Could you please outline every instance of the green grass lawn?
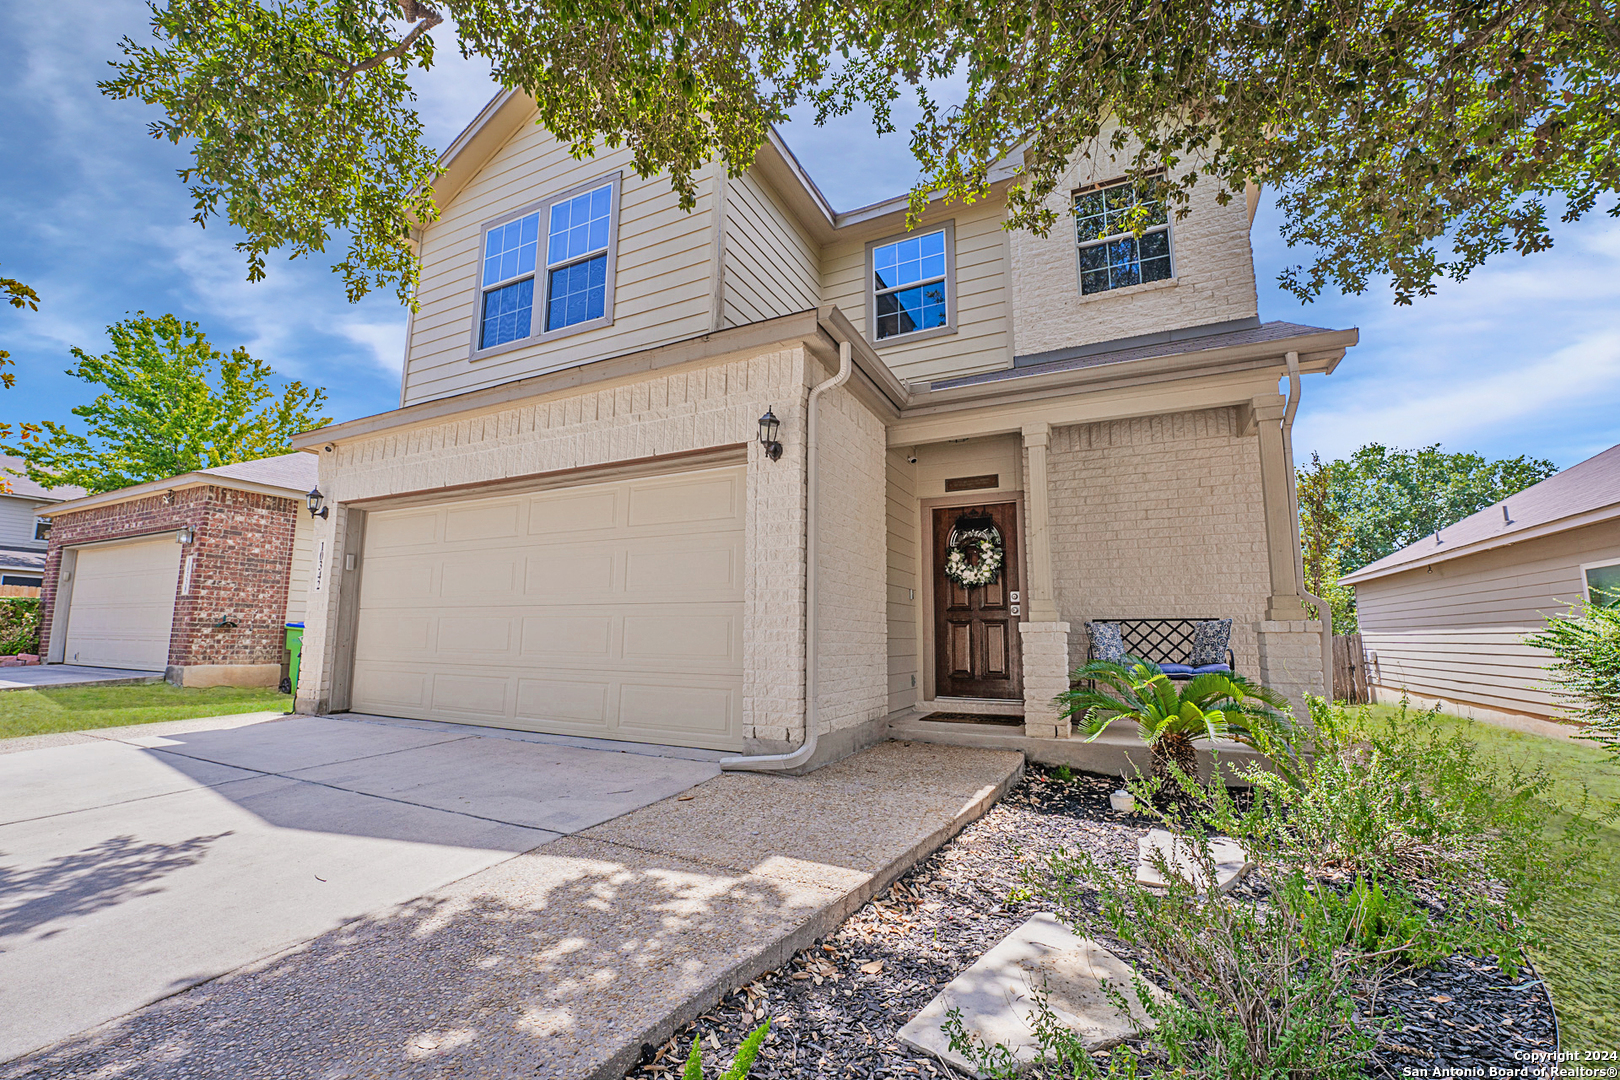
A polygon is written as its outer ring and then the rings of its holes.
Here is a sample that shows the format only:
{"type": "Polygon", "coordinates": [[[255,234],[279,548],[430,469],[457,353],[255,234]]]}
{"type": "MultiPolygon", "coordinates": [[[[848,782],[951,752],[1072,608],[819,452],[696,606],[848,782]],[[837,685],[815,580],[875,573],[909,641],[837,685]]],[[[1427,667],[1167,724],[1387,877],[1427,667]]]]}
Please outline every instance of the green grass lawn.
{"type": "MultiPolygon", "coordinates": [[[[1594,852],[1595,886],[1574,899],[1544,905],[1532,918],[1546,942],[1532,957],[1550,984],[1560,1020],[1563,1047],[1567,1050],[1620,1050],[1620,907],[1620,823],[1612,819],[1600,827],[1594,852]]],[[[1485,753],[1526,770],[1540,768],[1558,780],[1557,798],[1566,806],[1581,802],[1583,786],[1591,801],[1588,817],[1620,803],[1620,768],[1592,743],[1524,734],[1483,723],[1442,715],[1437,722],[1462,731],[1485,753]]],[[[1556,827],[1568,819],[1561,815],[1552,820],[1556,827]]],[[[1388,713],[1388,707],[1377,707],[1374,714],[1388,713]]]]}
{"type": "Polygon", "coordinates": [[[165,683],[137,685],[88,686],[0,692],[0,738],[4,738],[262,711],[291,712],[292,697],[266,688],[178,688],[165,683]]]}

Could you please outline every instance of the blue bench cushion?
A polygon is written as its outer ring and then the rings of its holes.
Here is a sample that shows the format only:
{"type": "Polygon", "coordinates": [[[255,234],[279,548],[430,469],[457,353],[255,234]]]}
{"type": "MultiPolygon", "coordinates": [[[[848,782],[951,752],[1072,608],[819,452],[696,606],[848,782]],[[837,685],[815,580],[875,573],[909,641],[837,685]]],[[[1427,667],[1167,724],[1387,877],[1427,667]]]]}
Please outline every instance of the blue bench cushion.
{"type": "Polygon", "coordinates": [[[1191,669],[1193,674],[1218,673],[1231,673],[1231,667],[1225,663],[1218,663],[1214,664],[1202,665],[1191,669]]]}
{"type": "Polygon", "coordinates": [[[1167,675],[1189,675],[1194,673],[1193,667],[1189,665],[1176,663],[1163,663],[1159,665],[1161,671],[1167,675]]]}

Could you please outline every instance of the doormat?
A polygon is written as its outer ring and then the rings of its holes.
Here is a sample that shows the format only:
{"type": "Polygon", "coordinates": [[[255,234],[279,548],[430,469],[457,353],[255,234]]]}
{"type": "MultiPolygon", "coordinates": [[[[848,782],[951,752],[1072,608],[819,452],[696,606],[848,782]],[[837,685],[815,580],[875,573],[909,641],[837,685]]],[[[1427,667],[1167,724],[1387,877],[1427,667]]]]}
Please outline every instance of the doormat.
{"type": "Polygon", "coordinates": [[[920,718],[925,721],[936,722],[984,724],[999,726],[1023,726],[1025,717],[1021,714],[976,714],[956,712],[936,712],[920,718]]]}

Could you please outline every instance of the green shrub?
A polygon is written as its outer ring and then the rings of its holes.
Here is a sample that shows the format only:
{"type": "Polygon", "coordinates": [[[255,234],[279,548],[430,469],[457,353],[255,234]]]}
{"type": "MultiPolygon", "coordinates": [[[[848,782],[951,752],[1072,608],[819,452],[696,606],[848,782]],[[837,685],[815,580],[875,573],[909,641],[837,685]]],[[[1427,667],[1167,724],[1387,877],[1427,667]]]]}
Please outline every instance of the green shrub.
{"type": "MultiPolygon", "coordinates": [[[[731,1067],[722,1074],[721,1080],[747,1080],[755,1060],[769,1032],[770,1021],[766,1020],[747,1036],[740,1046],[731,1067]]],[[[704,1080],[700,1039],[694,1037],[690,1052],[684,1064],[681,1080],[704,1080]]]]}
{"type": "Polygon", "coordinates": [[[11,655],[18,653],[38,653],[39,643],[40,602],[39,598],[14,597],[0,599],[0,654],[11,655]]]}
{"type": "Polygon", "coordinates": [[[1445,734],[1433,724],[1433,713],[1414,714],[1404,706],[1379,723],[1371,720],[1365,708],[1354,714],[1312,699],[1313,732],[1303,753],[1289,755],[1286,774],[1253,765],[1242,770],[1253,786],[1253,802],[1241,816],[1219,797],[1210,799],[1209,828],[1232,833],[1319,877],[1349,885],[1357,878],[1425,900],[1425,907],[1446,913],[1434,924],[1445,938],[1438,954],[1456,951],[1495,955],[1509,974],[1516,970],[1532,905],[1552,894],[1571,891],[1580,884],[1593,830],[1579,806],[1561,830],[1548,832],[1554,778],[1543,771],[1492,765],[1462,733],[1445,734]]]}
{"type": "Polygon", "coordinates": [[[1620,761],[1620,598],[1608,605],[1590,603],[1582,615],[1551,616],[1545,630],[1525,637],[1525,643],[1548,650],[1556,659],[1546,668],[1552,675],[1552,693],[1570,706],[1567,715],[1590,725],[1582,736],[1601,745],[1615,761],[1620,761]]]}
{"type": "Polygon", "coordinates": [[[1284,712],[1289,704],[1282,695],[1233,674],[1207,673],[1180,682],[1179,686],[1155,664],[1129,657],[1124,662],[1092,661],[1075,670],[1070,677],[1077,685],[1056,697],[1062,715],[1076,720],[1090,742],[1116,721],[1135,723],[1151,751],[1154,777],[1167,780],[1172,762],[1188,775],[1196,775],[1195,740],[1235,740],[1253,746],[1262,735],[1284,741],[1293,725],[1284,712]]]}

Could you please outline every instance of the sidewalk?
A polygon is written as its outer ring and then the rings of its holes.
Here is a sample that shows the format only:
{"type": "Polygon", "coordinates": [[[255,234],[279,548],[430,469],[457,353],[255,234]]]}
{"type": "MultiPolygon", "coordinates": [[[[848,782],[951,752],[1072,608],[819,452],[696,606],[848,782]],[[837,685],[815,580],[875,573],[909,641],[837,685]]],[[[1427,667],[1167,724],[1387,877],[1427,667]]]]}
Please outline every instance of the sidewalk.
{"type": "Polygon", "coordinates": [[[993,803],[1022,773],[1018,753],[888,742],[802,778],[725,774],[696,788],[499,864],[404,905],[360,918],[308,945],[168,999],[41,1053],[0,1066],[0,1077],[120,1076],[210,1078],[533,1077],[617,1080],[647,1042],[655,1045],[734,987],[779,964],[819,937],[993,803]]]}

